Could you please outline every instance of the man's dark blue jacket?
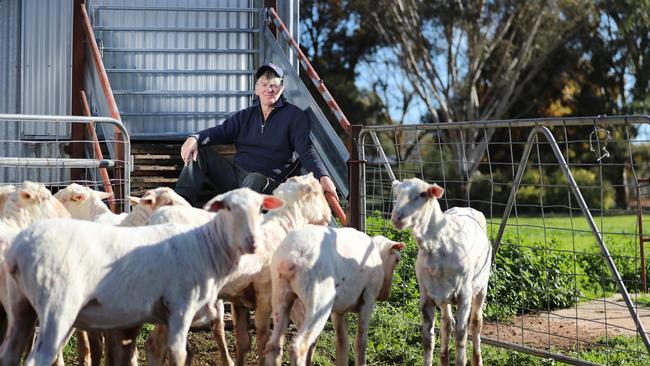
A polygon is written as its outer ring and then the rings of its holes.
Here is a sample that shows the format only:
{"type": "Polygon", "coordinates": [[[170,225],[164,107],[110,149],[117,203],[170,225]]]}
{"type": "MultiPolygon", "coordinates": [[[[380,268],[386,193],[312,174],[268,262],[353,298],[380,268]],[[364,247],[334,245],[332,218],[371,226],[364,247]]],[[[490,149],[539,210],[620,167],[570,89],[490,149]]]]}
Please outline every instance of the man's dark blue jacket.
{"type": "Polygon", "coordinates": [[[196,136],[200,145],[226,144],[234,144],[236,149],[234,160],[235,165],[247,171],[260,173],[279,182],[285,181],[287,177],[295,173],[297,159],[308,172],[313,172],[317,179],[328,174],[322,162],[316,153],[309,138],[310,128],[310,123],[306,113],[286,100],[283,94],[265,122],[259,102],[248,108],[242,110],[225,120],[223,124],[200,131],[196,136]]]}

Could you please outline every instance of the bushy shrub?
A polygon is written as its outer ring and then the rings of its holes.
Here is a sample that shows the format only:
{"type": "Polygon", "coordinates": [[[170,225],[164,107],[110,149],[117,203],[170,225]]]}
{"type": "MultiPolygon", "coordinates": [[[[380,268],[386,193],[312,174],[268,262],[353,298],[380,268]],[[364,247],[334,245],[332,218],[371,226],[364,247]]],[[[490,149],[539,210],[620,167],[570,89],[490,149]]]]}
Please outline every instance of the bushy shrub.
{"type": "MultiPolygon", "coordinates": [[[[604,294],[620,291],[613,278],[611,270],[601,252],[598,248],[595,248],[588,252],[576,254],[576,259],[582,271],[579,277],[581,285],[587,292],[595,296],[601,296],[604,294]]],[[[626,287],[629,292],[636,292],[641,290],[642,285],[640,275],[640,259],[626,254],[622,248],[616,246],[609,249],[614,263],[626,287]]],[[[649,263],[646,263],[646,274],[650,269],[649,263]]]]}
{"type": "Polygon", "coordinates": [[[552,241],[546,248],[537,243],[523,242],[515,243],[511,238],[505,237],[499,246],[490,279],[485,317],[488,320],[503,320],[524,312],[570,307],[576,303],[579,297],[580,293],[574,278],[573,259],[571,254],[554,250],[555,245],[552,241]]]}

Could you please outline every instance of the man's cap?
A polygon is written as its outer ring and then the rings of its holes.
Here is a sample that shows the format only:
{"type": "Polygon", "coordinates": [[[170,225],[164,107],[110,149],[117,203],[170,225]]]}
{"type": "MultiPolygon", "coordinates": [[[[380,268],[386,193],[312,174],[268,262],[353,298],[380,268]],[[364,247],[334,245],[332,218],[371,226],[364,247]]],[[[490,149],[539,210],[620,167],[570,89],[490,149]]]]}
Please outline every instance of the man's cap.
{"type": "Polygon", "coordinates": [[[259,67],[255,74],[256,76],[256,80],[260,78],[266,71],[273,71],[279,78],[283,78],[283,70],[278,66],[274,64],[269,62],[259,67]]]}

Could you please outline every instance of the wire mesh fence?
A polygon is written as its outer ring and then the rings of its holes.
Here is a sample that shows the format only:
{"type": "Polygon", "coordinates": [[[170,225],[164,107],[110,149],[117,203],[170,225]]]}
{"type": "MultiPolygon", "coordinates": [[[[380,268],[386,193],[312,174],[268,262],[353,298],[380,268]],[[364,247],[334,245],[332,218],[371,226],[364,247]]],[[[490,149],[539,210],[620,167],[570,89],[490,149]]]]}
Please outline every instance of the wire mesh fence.
{"type": "Polygon", "coordinates": [[[26,180],[42,183],[53,192],[73,182],[98,190],[115,192],[111,203],[120,212],[129,210],[127,195],[130,190],[130,144],[127,132],[119,121],[103,117],[53,116],[0,114],[0,185],[19,184],[26,180]],[[117,139],[113,133],[105,134],[101,131],[117,131],[122,132],[117,139]],[[108,125],[107,129],[95,128],[95,126],[108,125]]]}
{"type": "MultiPolygon", "coordinates": [[[[370,234],[395,232],[389,225],[393,199],[391,181],[415,177],[441,186],[446,190],[440,201],[443,210],[456,206],[470,206],[483,212],[488,220],[488,235],[497,251],[492,271],[483,337],[485,343],[574,364],[620,364],[620,353],[641,365],[650,363],[648,336],[650,305],[645,279],[646,265],[643,254],[643,229],[650,233],[650,225],[644,223],[649,210],[647,179],[650,175],[650,119],[646,116],[626,116],[445,123],[398,126],[373,126],[364,128],[360,137],[360,157],[366,161],[361,181],[363,223],[370,234]]],[[[403,281],[403,304],[415,302],[408,281],[403,281]]],[[[406,266],[402,278],[415,277],[406,266]]],[[[419,327],[407,328],[418,333],[419,327]]]]}

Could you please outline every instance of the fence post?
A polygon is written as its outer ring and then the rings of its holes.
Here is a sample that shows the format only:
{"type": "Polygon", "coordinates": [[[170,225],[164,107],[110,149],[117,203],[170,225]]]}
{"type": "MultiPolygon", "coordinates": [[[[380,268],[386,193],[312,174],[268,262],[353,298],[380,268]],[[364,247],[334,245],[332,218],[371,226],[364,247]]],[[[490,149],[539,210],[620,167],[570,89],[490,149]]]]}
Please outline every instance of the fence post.
{"type": "Polygon", "coordinates": [[[359,160],[359,136],[363,126],[361,125],[351,125],[351,132],[348,136],[348,149],[350,157],[348,161],[349,197],[349,212],[347,216],[347,220],[348,226],[356,229],[362,231],[366,228],[361,228],[360,185],[360,179],[361,165],[366,162],[359,160]]]}

